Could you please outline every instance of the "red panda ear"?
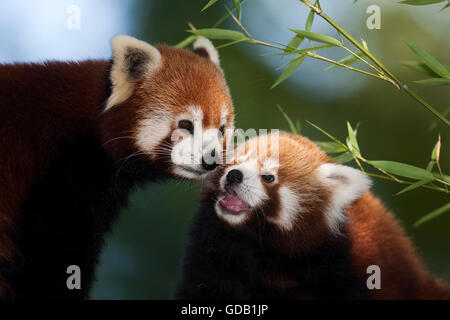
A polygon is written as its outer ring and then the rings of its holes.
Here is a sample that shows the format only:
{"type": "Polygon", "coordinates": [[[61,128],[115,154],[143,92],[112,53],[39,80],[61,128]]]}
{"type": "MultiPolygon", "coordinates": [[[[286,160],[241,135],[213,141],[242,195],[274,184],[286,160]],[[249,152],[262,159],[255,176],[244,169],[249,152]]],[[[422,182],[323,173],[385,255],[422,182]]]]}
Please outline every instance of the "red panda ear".
{"type": "Polygon", "coordinates": [[[317,175],[319,182],[331,192],[330,202],[326,210],[326,217],[328,225],[333,232],[339,232],[340,225],[346,218],[344,211],[345,208],[360,197],[363,193],[369,189],[371,185],[371,181],[368,176],[364,174],[359,170],[339,164],[331,163],[327,163],[321,165],[317,170],[317,175]]]}
{"type": "Polygon", "coordinates": [[[214,63],[219,66],[220,64],[219,55],[216,49],[210,40],[206,38],[202,37],[200,37],[194,42],[193,47],[195,53],[203,57],[208,58],[214,63]]]}
{"type": "Polygon", "coordinates": [[[112,66],[110,76],[112,87],[112,93],[108,100],[105,110],[126,100],[132,94],[134,87],[134,82],[147,73],[151,72],[160,66],[162,58],[160,52],[154,47],[144,42],[129,36],[123,35],[118,35],[111,40],[111,44],[113,55],[112,66]]]}

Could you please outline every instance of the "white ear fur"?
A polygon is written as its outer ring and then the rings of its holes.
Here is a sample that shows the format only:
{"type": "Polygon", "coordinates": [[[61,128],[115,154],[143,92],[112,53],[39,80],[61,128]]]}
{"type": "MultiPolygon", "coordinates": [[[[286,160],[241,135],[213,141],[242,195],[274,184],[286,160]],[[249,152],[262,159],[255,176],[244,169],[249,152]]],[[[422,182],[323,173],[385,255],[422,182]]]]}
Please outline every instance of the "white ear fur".
{"type": "Polygon", "coordinates": [[[200,49],[204,49],[207,53],[210,60],[214,63],[219,66],[220,64],[219,56],[218,52],[210,40],[206,38],[202,37],[200,37],[194,42],[193,47],[194,51],[200,49]]]}
{"type": "Polygon", "coordinates": [[[105,110],[124,101],[132,94],[134,86],[133,82],[143,74],[155,70],[161,63],[162,58],[160,52],[154,47],[145,42],[126,35],[117,35],[111,40],[111,44],[113,55],[113,60],[110,77],[112,84],[112,93],[107,102],[105,110]]]}
{"type": "Polygon", "coordinates": [[[346,217],[344,211],[346,207],[356,200],[366,191],[371,187],[371,180],[359,170],[343,165],[332,163],[327,163],[320,166],[317,170],[317,174],[319,181],[331,191],[331,196],[330,203],[327,209],[326,217],[329,228],[335,233],[339,233],[340,224],[345,221],[346,217]]]}

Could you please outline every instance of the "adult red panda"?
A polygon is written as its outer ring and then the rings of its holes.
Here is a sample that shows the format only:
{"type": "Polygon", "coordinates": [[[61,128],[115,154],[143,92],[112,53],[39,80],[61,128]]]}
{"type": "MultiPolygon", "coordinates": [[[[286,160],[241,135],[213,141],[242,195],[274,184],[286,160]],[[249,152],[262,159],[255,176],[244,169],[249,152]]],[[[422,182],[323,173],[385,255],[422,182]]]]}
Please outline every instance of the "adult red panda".
{"type": "Polygon", "coordinates": [[[282,132],[279,137],[272,134],[260,136],[238,147],[233,161],[221,167],[205,183],[201,205],[193,224],[176,296],[180,299],[434,299],[450,299],[450,289],[448,285],[428,273],[417,256],[409,240],[394,217],[368,189],[371,183],[367,176],[355,169],[343,165],[331,163],[327,155],[305,137],[282,132]],[[381,288],[369,290],[367,268],[373,265],[379,266],[381,273],[381,288]]]}
{"type": "Polygon", "coordinates": [[[153,181],[170,176],[176,176],[188,179],[201,179],[216,167],[214,160],[222,151],[224,137],[217,132],[233,126],[233,108],[228,88],[220,66],[217,52],[208,39],[200,38],[195,42],[193,51],[164,46],[153,46],[131,37],[119,35],[111,39],[113,58],[109,60],[74,62],[48,62],[40,64],[0,64],[0,298],[86,298],[94,278],[94,269],[103,241],[104,235],[126,203],[129,190],[147,181],[153,181]],[[69,275],[65,272],[71,264],[81,268],[81,290],[69,290],[65,283],[69,275]]]}

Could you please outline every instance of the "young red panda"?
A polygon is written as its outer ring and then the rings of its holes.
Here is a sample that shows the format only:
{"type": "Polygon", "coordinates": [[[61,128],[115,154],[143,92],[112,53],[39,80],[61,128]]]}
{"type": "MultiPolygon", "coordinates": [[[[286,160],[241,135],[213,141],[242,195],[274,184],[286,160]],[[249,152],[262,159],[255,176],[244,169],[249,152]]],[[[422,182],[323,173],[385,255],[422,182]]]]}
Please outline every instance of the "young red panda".
{"type": "Polygon", "coordinates": [[[0,64],[0,206],[0,298],[87,298],[94,276],[94,270],[103,242],[105,232],[109,231],[120,210],[126,205],[129,191],[147,181],[154,181],[170,176],[201,180],[218,165],[214,160],[223,152],[224,136],[217,133],[233,127],[233,106],[217,52],[209,40],[200,37],[195,43],[193,51],[174,48],[163,45],[153,46],[128,36],[119,35],[111,40],[113,57],[110,61],[50,62],[39,64],[0,64]],[[81,269],[81,290],[69,290],[66,283],[69,276],[67,270],[73,264],[81,269]]]}
{"type": "Polygon", "coordinates": [[[200,208],[194,220],[183,264],[181,279],[175,296],[179,299],[407,299],[450,299],[450,289],[444,282],[433,277],[425,269],[396,219],[369,190],[371,183],[367,176],[358,170],[331,162],[327,155],[308,139],[294,134],[282,133],[259,136],[238,147],[230,164],[223,165],[205,182],[200,208]],[[373,265],[380,267],[381,288],[369,290],[367,268],[373,265]]]}

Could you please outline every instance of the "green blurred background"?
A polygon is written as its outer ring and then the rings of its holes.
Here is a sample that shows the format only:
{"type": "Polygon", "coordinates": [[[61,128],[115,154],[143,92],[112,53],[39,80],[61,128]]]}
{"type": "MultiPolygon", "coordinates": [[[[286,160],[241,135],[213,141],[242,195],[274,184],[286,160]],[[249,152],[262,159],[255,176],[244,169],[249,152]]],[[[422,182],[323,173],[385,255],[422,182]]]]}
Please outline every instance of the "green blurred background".
{"type": "MultiPolygon", "coordinates": [[[[293,119],[309,120],[343,140],[346,135],[345,122],[361,123],[358,133],[361,150],[366,158],[376,160],[393,160],[425,167],[429,160],[431,151],[440,132],[443,142],[441,162],[444,172],[450,172],[449,130],[440,124],[430,131],[430,126],[434,121],[433,116],[408,96],[384,82],[367,78],[360,74],[338,69],[323,71],[329,65],[315,61],[306,61],[292,77],[273,90],[269,89],[279,74],[275,69],[287,61],[276,57],[260,55],[272,51],[242,44],[220,50],[221,64],[225,72],[232,94],[236,112],[236,128],[289,128],[275,105],[280,104],[293,119]]],[[[128,33],[151,43],[176,44],[186,36],[187,22],[191,22],[198,28],[211,27],[225,12],[222,4],[217,4],[203,13],[199,11],[207,1],[162,0],[144,1],[90,1],[84,0],[62,1],[5,1],[0,4],[0,33],[5,42],[0,49],[0,61],[35,60],[52,58],[63,59],[79,59],[110,56],[109,38],[118,33],[128,33]],[[71,4],[79,5],[82,10],[82,29],[69,31],[64,30],[65,6],[71,4]],[[28,28],[27,21],[34,22],[28,28]]],[[[196,209],[200,185],[173,181],[164,184],[150,185],[132,194],[129,208],[123,212],[120,221],[109,236],[102,256],[92,297],[96,299],[171,299],[177,278],[190,221],[196,209]]],[[[381,1],[323,0],[322,5],[329,15],[356,38],[362,37],[367,41],[372,52],[402,79],[410,81],[425,78],[400,64],[400,60],[416,60],[405,44],[405,39],[426,49],[443,64],[449,64],[450,35],[450,9],[439,13],[440,5],[421,7],[408,7],[392,1],[381,1]],[[381,7],[381,30],[369,30],[366,26],[367,8],[372,3],[381,7]]],[[[450,214],[448,213],[417,228],[412,227],[413,223],[423,215],[448,202],[448,195],[423,189],[419,189],[399,196],[393,196],[403,187],[395,183],[375,179],[373,190],[402,222],[428,267],[436,274],[450,282],[450,214]]],[[[287,43],[293,35],[286,27],[303,29],[308,12],[298,0],[248,0],[243,6],[243,22],[256,39],[287,43]]],[[[409,82],[429,103],[441,111],[450,105],[450,93],[447,87],[424,88],[409,82]]],[[[315,140],[327,140],[322,135],[303,121],[302,133],[315,140]]],[[[336,35],[325,23],[316,18],[312,31],[336,35]]],[[[332,50],[321,54],[337,59],[346,56],[346,52],[332,50]]],[[[224,28],[236,28],[231,21],[226,21],[224,28]]],[[[232,8],[232,1],[220,0],[226,2],[232,8]]]]}

